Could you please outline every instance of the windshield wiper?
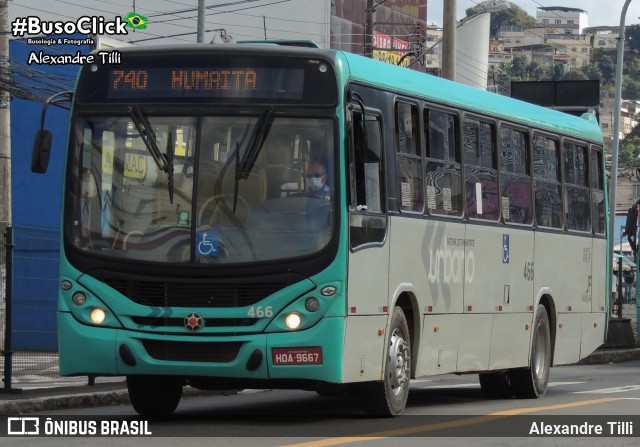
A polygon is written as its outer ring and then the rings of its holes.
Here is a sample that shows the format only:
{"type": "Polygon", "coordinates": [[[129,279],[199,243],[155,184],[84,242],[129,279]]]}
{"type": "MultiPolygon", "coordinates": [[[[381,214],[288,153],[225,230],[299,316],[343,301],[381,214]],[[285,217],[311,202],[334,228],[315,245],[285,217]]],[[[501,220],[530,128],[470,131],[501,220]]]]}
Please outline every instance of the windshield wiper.
{"type": "Polygon", "coordinates": [[[161,152],[158,146],[155,134],[149,122],[142,112],[139,106],[129,106],[130,115],[139,134],[153,159],[159,169],[168,174],[169,172],[169,163],[166,157],[161,152]]]}
{"type": "Polygon", "coordinates": [[[258,157],[259,152],[271,126],[274,112],[274,108],[266,108],[261,114],[258,119],[254,128],[246,149],[243,153],[242,157],[236,167],[236,185],[240,178],[247,179],[258,157]]]}
{"type": "Polygon", "coordinates": [[[167,163],[168,185],[168,189],[170,204],[173,204],[174,186],[174,142],[173,137],[171,132],[168,132],[167,138],[166,159],[167,163]]]}
{"type": "Polygon", "coordinates": [[[174,182],[174,168],[173,164],[174,152],[173,140],[171,132],[168,133],[168,138],[167,142],[166,155],[161,152],[158,146],[155,134],[148,120],[141,110],[139,106],[130,106],[129,109],[131,117],[138,132],[159,170],[168,174],[168,188],[170,203],[173,204],[174,182]]]}

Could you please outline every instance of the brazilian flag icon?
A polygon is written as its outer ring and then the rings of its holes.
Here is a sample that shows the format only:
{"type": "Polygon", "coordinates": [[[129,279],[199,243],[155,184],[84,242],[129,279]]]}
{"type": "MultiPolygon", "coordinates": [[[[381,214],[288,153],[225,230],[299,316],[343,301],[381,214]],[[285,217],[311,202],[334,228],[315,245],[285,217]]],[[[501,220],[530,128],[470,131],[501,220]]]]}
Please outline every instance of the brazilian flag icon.
{"type": "Polygon", "coordinates": [[[126,26],[135,29],[146,29],[148,20],[147,17],[143,16],[143,15],[131,12],[124,18],[126,22],[126,26]]]}

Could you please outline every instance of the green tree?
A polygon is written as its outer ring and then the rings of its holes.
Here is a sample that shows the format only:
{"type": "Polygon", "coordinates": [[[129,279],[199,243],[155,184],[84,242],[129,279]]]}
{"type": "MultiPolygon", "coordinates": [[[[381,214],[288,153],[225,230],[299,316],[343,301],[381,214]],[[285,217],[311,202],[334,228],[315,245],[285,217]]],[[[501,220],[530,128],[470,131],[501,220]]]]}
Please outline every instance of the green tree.
{"type": "MultiPolygon", "coordinates": [[[[509,2],[510,7],[502,11],[491,13],[490,22],[490,32],[492,36],[496,36],[501,26],[505,25],[520,26],[524,28],[539,26],[535,18],[531,16],[523,9],[513,3],[509,2]]],[[[465,11],[467,18],[482,11],[483,9],[480,3],[480,5],[469,8],[465,11]]]]}
{"type": "Polygon", "coordinates": [[[602,73],[599,71],[598,66],[593,63],[590,63],[580,68],[580,70],[585,77],[590,80],[601,80],[602,78],[602,73]]]}
{"type": "Polygon", "coordinates": [[[636,159],[640,153],[640,136],[634,135],[630,135],[621,142],[619,152],[619,158],[620,162],[624,163],[628,163],[636,159]]]}
{"type": "Polygon", "coordinates": [[[640,50],[640,25],[636,24],[625,27],[625,40],[629,48],[633,50],[640,50]]]}
{"type": "Polygon", "coordinates": [[[640,99],[640,80],[636,77],[629,75],[624,75],[622,83],[622,97],[626,99],[640,99]]]}
{"type": "Polygon", "coordinates": [[[527,61],[526,57],[522,56],[518,56],[513,58],[511,65],[511,77],[515,80],[527,80],[528,76],[527,69],[527,61]]]}
{"type": "Polygon", "coordinates": [[[606,83],[613,82],[615,78],[616,64],[615,59],[616,57],[615,52],[609,52],[601,50],[593,50],[591,59],[592,63],[598,67],[598,71],[602,74],[602,80],[606,83]]]}
{"type": "Polygon", "coordinates": [[[566,66],[565,64],[557,63],[553,66],[551,74],[551,80],[557,81],[562,80],[566,73],[567,73],[566,66]]]}
{"type": "Polygon", "coordinates": [[[538,60],[532,60],[526,67],[528,79],[533,80],[544,80],[548,78],[548,72],[549,70],[547,65],[542,63],[538,60]]]}
{"type": "Polygon", "coordinates": [[[587,77],[580,71],[576,70],[572,70],[568,72],[562,77],[563,82],[564,81],[588,80],[587,79],[587,77]]]}
{"type": "Polygon", "coordinates": [[[511,89],[511,83],[513,79],[512,72],[512,63],[506,61],[500,63],[497,68],[493,70],[492,75],[493,79],[495,83],[498,87],[498,92],[502,94],[510,95],[511,89]]]}

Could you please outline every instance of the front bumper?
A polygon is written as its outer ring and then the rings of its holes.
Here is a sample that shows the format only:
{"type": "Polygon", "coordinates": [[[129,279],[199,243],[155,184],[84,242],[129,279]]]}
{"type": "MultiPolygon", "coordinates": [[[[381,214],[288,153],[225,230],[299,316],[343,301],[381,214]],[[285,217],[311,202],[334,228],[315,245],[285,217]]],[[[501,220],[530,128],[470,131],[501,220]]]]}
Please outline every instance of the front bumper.
{"type": "Polygon", "coordinates": [[[310,328],[298,331],[225,336],[167,335],[122,329],[105,328],[86,325],[79,322],[68,312],[60,311],[58,315],[58,326],[61,375],[155,375],[221,377],[252,380],[269,379],[298,379],[340,383],[342,378],[342,354],[344,334],[344,317],[326,317],[310,328]],[[272,348],[299,348],[304,347],[321,347],[323,364],[285,365],[273,365],[272,348]]]}

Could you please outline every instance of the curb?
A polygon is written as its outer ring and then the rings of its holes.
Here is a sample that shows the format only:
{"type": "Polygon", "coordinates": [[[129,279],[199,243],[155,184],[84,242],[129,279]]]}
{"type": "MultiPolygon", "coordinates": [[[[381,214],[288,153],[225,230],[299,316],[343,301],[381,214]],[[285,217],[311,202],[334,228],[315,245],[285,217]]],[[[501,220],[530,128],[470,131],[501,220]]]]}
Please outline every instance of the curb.
{"type": "Polygon", "coordinates": [[[122,405],[130,402],[126,389],[112,391],[68,393],[64,395],[18,398],[10,400],[0,401],[0,414],[15,414],[54,410],[122,405]]]}
{"type": "MultiPolygon", "coordinates": [[[[13,398],[7,399],[0,398],[0,415],[6,415],[61,410],[103,407],[107,406],[130,405],[130,401],[125,381],[117,385],[108,384],[102,386],[98,385],[91,387],[73,387],[59,388],[55,390],[41,390],[45,395],[32,395],[37,392],[32,390],[15,394],[13,398]]],[[[185,387],[182,398],[189,398],[216,395],[227,395],[236,394],[237,390],[220,391],[216,390],[201,390],[185,387]]]]}
{"type": "Polygon", "coordinates": [[[597,350],[577,363],[579,365],[594,365],[601,364],[618,363],[636,360],[640,360],[640,348],[630,348],[622,349],[618,348],[616,349],[603,349],[597,350]]]}

